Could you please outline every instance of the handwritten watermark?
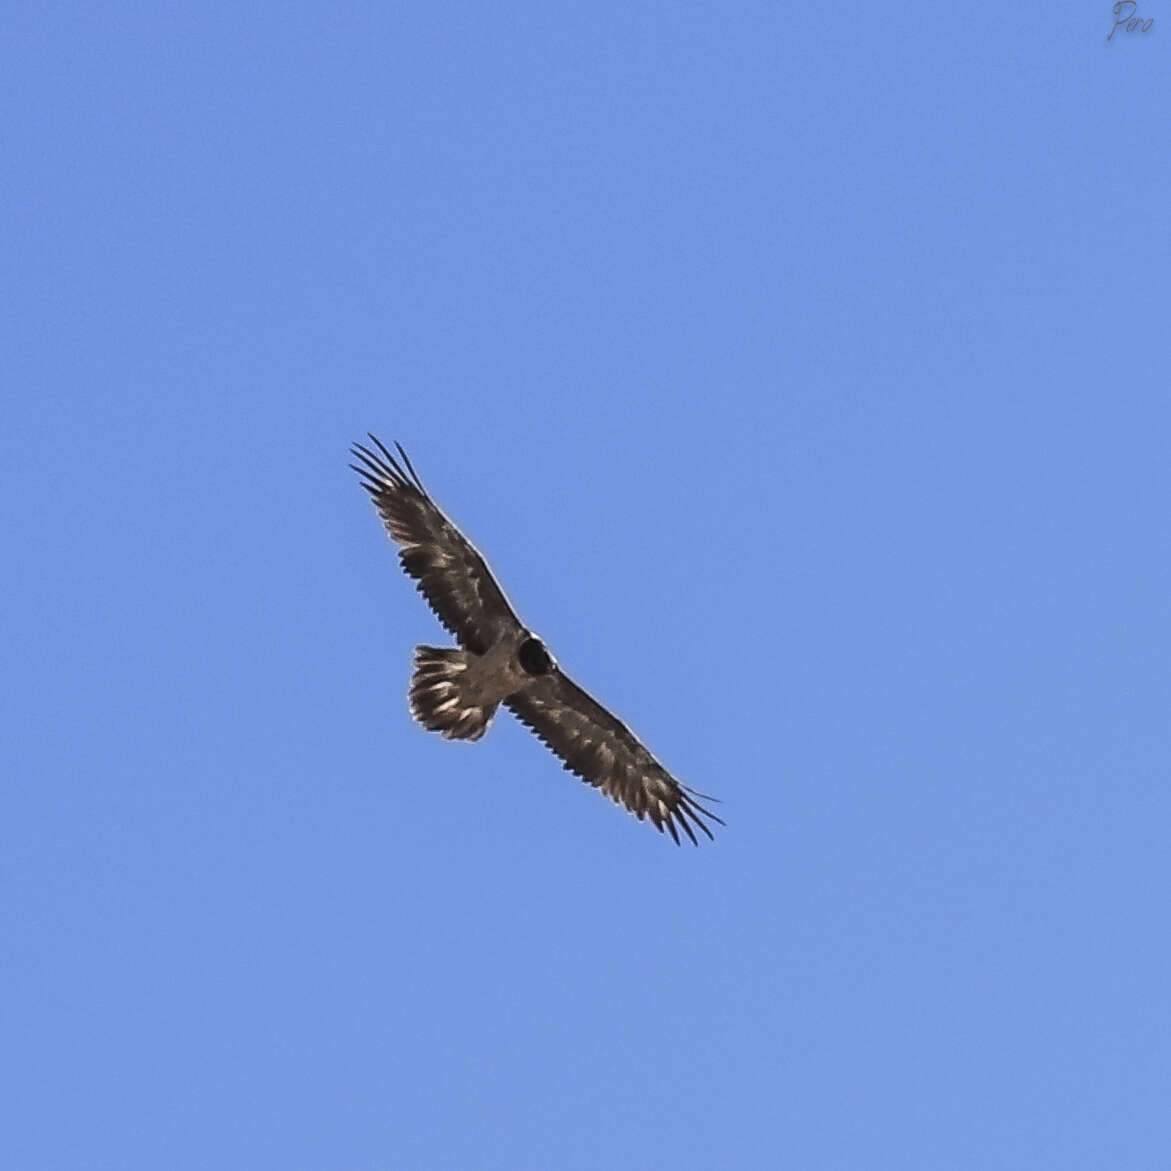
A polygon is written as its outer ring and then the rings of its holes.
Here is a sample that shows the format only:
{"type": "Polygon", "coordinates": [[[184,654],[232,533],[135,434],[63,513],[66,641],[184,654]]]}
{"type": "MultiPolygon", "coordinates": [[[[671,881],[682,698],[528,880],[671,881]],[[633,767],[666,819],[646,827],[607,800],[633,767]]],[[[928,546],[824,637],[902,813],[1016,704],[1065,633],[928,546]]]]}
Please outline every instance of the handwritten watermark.
{"type": "Polygon", "coordinates": [[[1153,27],[1154,17],[1144,18],[1139,15],[1137,0],[1121,0],[1113,5],[1112,12],[1115,18],[1114,25],[1106,39],[1111,41],[1120,28],[1129,33],[1146,33],[1153,27]]]}

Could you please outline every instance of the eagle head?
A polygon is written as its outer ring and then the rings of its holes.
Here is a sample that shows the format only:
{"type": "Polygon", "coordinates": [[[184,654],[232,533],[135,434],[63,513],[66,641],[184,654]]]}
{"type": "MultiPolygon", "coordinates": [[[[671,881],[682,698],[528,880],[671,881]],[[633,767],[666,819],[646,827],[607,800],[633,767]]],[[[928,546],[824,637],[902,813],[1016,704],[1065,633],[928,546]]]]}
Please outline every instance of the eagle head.
{"type": "Polygon", "coordinates": [[[554,663],[551,656],[542,642],[534,636],[529,635],[521,644],[517,653],[517,659],[522,669],[530,676],[539,676],[547,674],[553,669],[554,663]]]}

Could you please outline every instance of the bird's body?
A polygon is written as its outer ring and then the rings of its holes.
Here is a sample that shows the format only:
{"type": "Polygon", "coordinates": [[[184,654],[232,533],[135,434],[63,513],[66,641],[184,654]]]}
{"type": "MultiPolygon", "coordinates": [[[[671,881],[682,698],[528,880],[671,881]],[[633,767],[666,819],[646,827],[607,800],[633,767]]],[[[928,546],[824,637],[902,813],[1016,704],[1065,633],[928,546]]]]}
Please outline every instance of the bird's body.
{"type": "Polygon", "coordinates": [[[535,641],[525,630],[511,636],[505,635],[482,655],[462,649],[421,646],[415,650],[415,667],[409,694],[411,711],[416,720],[430,730],[439,731],[448,739],[479,739],[486,730],[500,702],[521,691],[536,676],[522,665],[520,651],[525,642],[535,641]]]}
{"type": "Polygon", "coordinates": [[[450,739],[479,740],[502,702],[574,772],[642,819],[646,817],[679,842],[678,827],[695,843],[694,825],[710,838],[712,834],[704,819],[721,820],[697,803],[699,795],[673,779],[627,727],[568,678],[539,639],[520,621],[479,553],[430,498],[401,447],[397,447],[402,465],[371,435],[376,451],[360,444],[353,447],[357,470],[390,534],[400,547],[400,562],[445,627],[458,639],[459,648],[417,647],[409,693],[411,713],[421,725],[450,739]]]}

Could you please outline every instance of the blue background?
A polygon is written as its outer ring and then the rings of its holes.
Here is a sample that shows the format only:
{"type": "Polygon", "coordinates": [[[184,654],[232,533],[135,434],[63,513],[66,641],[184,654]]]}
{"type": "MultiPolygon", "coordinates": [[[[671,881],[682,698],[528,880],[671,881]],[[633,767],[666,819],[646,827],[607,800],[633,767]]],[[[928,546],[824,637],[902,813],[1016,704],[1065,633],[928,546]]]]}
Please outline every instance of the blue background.
{"type": "Polygon", "coordinates": [[[3,41],[2,502],[6,555],[0,837],[4,1166],[15,1168],[1089,1168],[1166,1168],[1170,1158],[1171,458],[1168,10],[1145,0],[1154,29],[1108,41],[1110,6],[838,4],[9,5],[3,41]],[[516,605],[576,679],[629,721],[680,778],[724,800],[716,844],[680,850],[573,779],[507,715],[475,746],[447,743],[412,726],[404,704],[411,646],[444,638],[405,580],[345,455],[367,429],[404,444],[434,496],[487,554],[516,605]]]}

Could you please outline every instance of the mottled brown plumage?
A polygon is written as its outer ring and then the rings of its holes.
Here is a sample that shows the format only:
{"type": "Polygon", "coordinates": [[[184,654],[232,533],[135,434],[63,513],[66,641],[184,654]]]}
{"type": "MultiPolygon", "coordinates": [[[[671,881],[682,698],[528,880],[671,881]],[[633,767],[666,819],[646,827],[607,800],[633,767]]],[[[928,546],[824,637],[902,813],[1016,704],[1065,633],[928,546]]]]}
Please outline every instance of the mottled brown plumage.
{"type": "Polygon", "coordinates": [[[437,616],[463,649],[418,647],[409,695],[412,714],[423,726],[448,738],[475,740],[483,735],[501,701],[575,773],[642,820],[646,818],[679,843],[679,828],[696,844],[695,827],[709,838],[713,836],[704,819],[724,824],[696,799],[712,800],[678,783],[628,728],[572,681],[518,617],[480,554],[430,498],[401,446],[395,444],[402,464],[371,434],[373,449],[359,443],[352,448],[358,472],[392,538],[400,546],[400,563],[437,616]]]}

